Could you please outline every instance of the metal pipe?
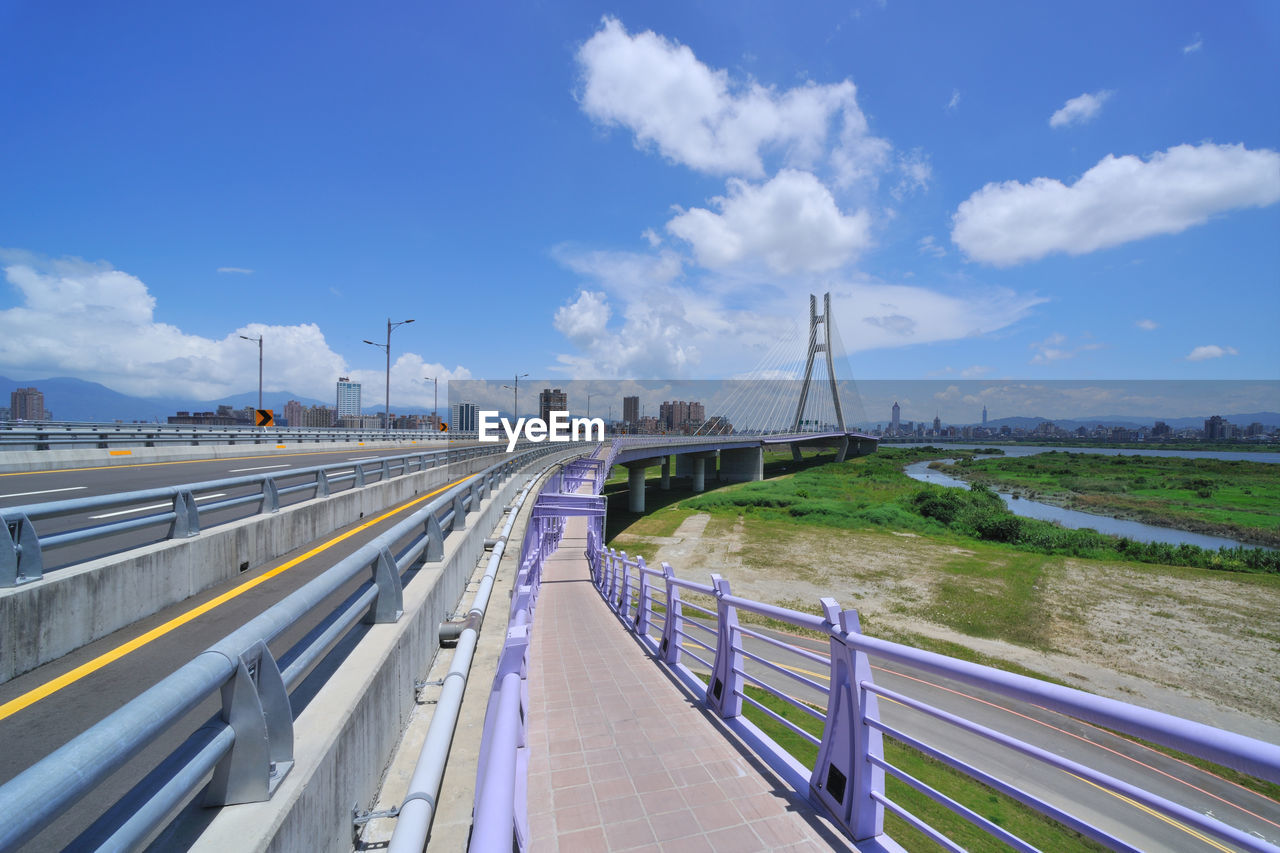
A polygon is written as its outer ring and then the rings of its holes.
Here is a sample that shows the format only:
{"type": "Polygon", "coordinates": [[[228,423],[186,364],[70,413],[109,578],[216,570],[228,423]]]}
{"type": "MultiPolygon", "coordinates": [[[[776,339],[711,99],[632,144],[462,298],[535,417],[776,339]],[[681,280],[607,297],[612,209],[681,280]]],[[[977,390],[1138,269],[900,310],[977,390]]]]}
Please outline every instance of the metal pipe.
{"type": "MultiPolygon", "coordinates": [[[[389,845],[387,853],[421,853],[434,815],[438,796],[478,637],[478,631],[491,596],[494,580],[512,528],[525,500],[542,473],[538,473],[528,482],[508,513],[498,541],[494,548],[466,619],[458,634],[457,647],[431,722],[389,845]]],[[[446,625],[441,625],[441,637],[443,641],[446,625]]]]}

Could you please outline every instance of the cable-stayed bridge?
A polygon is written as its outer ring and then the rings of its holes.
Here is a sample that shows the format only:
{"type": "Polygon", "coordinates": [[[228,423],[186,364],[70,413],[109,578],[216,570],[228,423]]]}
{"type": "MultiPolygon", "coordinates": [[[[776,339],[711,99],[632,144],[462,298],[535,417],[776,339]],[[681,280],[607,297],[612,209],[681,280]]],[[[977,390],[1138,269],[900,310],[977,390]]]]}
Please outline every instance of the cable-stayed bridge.
{"type": "Polygon", "coordinates": [[[0,849],[463,849],[915,849],[921,838],[958,850],[901,792],[910,789],[1012,849],[1062,849],[1054,841],[1016,839],[984,809],[928,785],[885,741],[903,745],[1050,817],[1080,836],[1113,849],[1276,850],[1280,806],[1145,744],[1157,744],[1280,784],[1280,750],[1270,729],[1235,733],[1235,718],[1213,727],[863,635],[857,614],[826,598],[805,613],[735,595],[732,577],[697,578],[605,547],[603,484],[615,465],[629,468],[629,506],[642,510],[647,469],[660,469],[654,488],[685,476],[690,489],[761,478],[766,448],[825,446],[842,458],[874,450],[874,440],[845,428],[854,401],[838,375],[840,347],[828,303],[813,300],[802,346],[788,342],[715,411],[735,426],[728,435],[624,435],[604,445],[451,446],[445,450],[357,444],[340,451],[295,447],[201,463],[195,478],[139,458],[100,482],[87,469],[14,476],[0,503],[0,613],[4,613],[0,730],[6,748],[0,792],[0,849]],[[136,475],[146,487],[122,494],[119,483],[136,475]]]}

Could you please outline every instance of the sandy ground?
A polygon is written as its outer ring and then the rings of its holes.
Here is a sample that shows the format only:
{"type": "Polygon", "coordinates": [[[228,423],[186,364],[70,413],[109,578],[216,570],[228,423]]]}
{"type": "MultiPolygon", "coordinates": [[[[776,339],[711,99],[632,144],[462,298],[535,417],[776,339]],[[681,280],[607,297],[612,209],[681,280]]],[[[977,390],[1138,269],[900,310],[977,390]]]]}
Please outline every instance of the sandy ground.
{"type": "Polygon", "coordinates": [[[729,580],[735,594],[816,613],[820,596],[834,596],[843,606],[859,609],[871,634],[909,632],[963,644],[985,654],[1048,674],[1076,687],[1280,743],[1280,586],[1225,573],[1214,575],[1068,559],[1051,559],[1037,589],[1050,613],[1046,639],[1035,649],[1005,641],[970,637],[924,617],[937,603],[935,588],[942,579],[956,577],[938,570],[945,562],[973,552],[911,534],[795,527],[783,541],[757,534],[741,521],[698,513],[685,519],[671,537],[618,537],[614,545],[643,555],[650,565],[669,561],[679,576],[701,581],[712,570],[729,580]]]}

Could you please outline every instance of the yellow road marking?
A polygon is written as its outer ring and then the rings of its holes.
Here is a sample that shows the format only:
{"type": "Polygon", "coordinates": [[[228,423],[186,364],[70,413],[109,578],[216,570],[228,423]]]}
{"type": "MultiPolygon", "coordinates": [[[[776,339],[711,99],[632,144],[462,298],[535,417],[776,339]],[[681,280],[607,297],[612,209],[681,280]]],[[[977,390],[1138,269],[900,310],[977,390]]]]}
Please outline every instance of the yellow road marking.
{"type": "MultiPolygon", "coordinates": [[[[253,455],[245,457],[231,457],[207,459],[176,460],[160,462],[136,463],[122,465],[96,466],[36,471],[25,471],[0,473],[0,477],[6,477],[101,470],[118,470],[139,467],[148,467],[234,461],[332,454],[344,452],[339,450],[328,450],[298,453],[253,455]]],[[[123,453],[130,453],[130,451],[107,451],[113,455],[118,452],[123,453]]]]}
{"type": "Polygon", "coordinates": [[[461,483],[477,475],[472,474],[457,480],[360,525],[204,603],[56,678],[0,706],[1,721],[182,626],[291,568],[306,561],[358,533],[461,483]]]}

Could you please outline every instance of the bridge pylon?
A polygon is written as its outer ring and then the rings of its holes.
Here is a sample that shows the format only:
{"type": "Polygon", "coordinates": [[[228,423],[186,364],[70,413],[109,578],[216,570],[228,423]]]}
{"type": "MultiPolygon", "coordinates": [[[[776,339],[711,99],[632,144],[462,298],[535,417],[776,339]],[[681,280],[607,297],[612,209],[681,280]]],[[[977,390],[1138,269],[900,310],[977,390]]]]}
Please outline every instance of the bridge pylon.
{"type": "Polygon", "coordinates": [[[831,314],[830,293],[825,293],[824,298],[824,310],[820,316],[817,312],[816,295],[810,294],[810,327],[805,370],[792,430],[799,433],[811,384],[815,358],[818,353],[824,353],[827,369],[829,385],[834,404],[835,414],[840,431],[846,431],[837,385],[833,361],[830,318],[831,314]],[[819,341],[819,326],[822,326],[822,339],[819,341]]]}

